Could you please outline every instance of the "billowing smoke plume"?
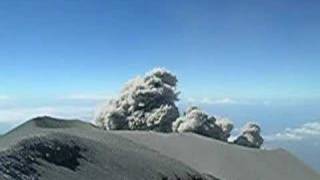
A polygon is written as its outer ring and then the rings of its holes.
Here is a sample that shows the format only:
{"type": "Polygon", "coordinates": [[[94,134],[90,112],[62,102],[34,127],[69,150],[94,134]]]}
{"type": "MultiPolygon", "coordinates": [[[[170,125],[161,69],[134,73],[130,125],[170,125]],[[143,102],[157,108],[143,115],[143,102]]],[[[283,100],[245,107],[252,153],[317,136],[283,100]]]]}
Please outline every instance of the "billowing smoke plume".
{"type": "MultiPolygon", "coordinates": [[[[119,97],[108,102],[105,107],[102,108],[96,118],[96,124],[108,130],[149,130],[161,132],[191,132],[227,142],[233,127],[233,123],[225,118],[216,118],[207,114],[199,109],[198,107],[190,107],[180,118],[178,109],[175,104],[178,99],[178,93],[176,90],[177,80],[176,76],[166,70],[161,68],[156,68],[142,77],[138,77],[128,82],[121,92],[119,97]]],[[[233,143],[249,147],[258,148],[262,145],[263,141],[262,137],[260,135],[260,128],[258,125],[250,123],[244,129],[242,135],[237,138],[233,143]]]]}
{"type": "Polygon", "coordinates": [[[222,139],[226,141],[227,141],[227,140],[230,136],[231,135],[231,131],[232,131],[234,127],[233,122],[232,123],[229,119],[225,118],[217,118],[216,123],[217,126],[220,127],[223,133],[222,136],[223,134],[222,139]]]}
{"type": "Polygon", "coordinates": [[[99,114],[96,119],[97,124],[109,130],[151,130],[163,132],[170,132],[171,130],[172,122],[176,120],[179,116],[179,112],[174,102],[178,100],[178,94],[176,90],[177,77],[165,69],[157,68],[148,73],[143,77],[138,77],[130,81],[124,88],[121,93],[119,98],[109,102],[99,114]]]}
{"type": "Polygon", "coordinates": [[[260,134],[261,130],[259,126],[260,125],[258,125],[254,123],[247,123],[244,127],[242,131],[242,134],[233,142],[236,144],[249,147],[256,148],[260,148],[264,141],[260,134]]]}
{"type": "Polygon", "coordinates": [[[187,132],[192,132],[203,135],[209,137],[225,141],[229,138],[231,130],[233,129],[233,125],[229,120],[225,119],[218,119],[217,121],[215,117],[207,116],[209,115],[202,111],[197,107],[191,107],[185,112],[183,116],[180,117],[173,123],[172,128],[174,132],[180,132],[178,133],[187,132]]]}

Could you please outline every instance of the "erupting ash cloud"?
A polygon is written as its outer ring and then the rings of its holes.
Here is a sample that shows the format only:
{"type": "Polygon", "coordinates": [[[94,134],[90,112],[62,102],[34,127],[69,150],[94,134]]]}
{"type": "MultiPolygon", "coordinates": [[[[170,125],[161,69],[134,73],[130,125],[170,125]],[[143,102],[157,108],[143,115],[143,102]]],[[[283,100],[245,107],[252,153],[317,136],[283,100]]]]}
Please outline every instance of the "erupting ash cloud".
{"type": "Polygon", "coordinates": [[[264,141],[261,135],[260,134],[261,130],[260,126],[254,123],[248,123],[243,127],[242,132],[242,133],[234,142],[234,143],[240,145],[255,148],[260,148],[264,141]]]}
{"type": "Polygon", "coordinates": [[[103,110],[99,114],[96,119],[97,124],[109,130],[117,130],[121,129],[134,130],[151,130],[163,132],[170,132],[172,123],[174,121],[179,117],[178,109],[175,104],[178,99],[178,93],[176,90],[177,78],[173,74],[166,70],[161,68],[157,68],[148,73],[143,77],[138,77],[128,82],[122,91],[119,98],[114,100],[111,100],[103,110]]]}
{"type": "Polygon", "coordinates": [[[172,128],[174,132],[180,132],[178,133],[187,132],[192,132],[223,141],[227,141],[230,135],[230,133],[233,128],[233,124],[229,121],[225,119],[222,119],[216,120],[216,118],[207,114],[199,109],[198,107],[190,107],[184,114],[184,115],[180,117],[173,123],[172,128]]]}
{"type": "MultiPolygon", "coordinates": [[[[176,132],[180,133],[187,132],[191,132],[212,138],[227,142],[231,132],[234,126],[232,122],[225,118],[215,118],[202,111],[197,107],[194,106],[189,108],[183,115],[179,117],[179,111],[175,104],[178,99],[178,93],[176,89],[177,83],[178,81],[175,75],[163,68],[157,68],[147,73],[142,77],[137,77],[127,83],[121,92],[119,97],[110,101],[101,109],[96,118],[96,124],[108,130],[148,130],[162,132],[176,132]]],[[[260,128],[258,125],[250,123],[244,129],[242,134],[233,142],[236,144],[259,149],[263,142],[263,140],[260,134],[260,128]]]]}

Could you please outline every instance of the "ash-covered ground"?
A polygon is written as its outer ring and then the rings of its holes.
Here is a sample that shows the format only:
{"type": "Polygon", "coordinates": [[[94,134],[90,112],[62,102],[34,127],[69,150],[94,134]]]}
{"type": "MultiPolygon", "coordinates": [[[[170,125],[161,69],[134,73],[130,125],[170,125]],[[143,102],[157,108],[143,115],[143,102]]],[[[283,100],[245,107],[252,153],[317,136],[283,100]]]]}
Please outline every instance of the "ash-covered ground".
{"type": "Polygon", "coordinates": [[[115,180],[131,179],[142,180],[157,179],[162,180],[169,179],[176,180],[180,179],[199,180],[216,179],[211,175],[205,175],[182,163],[159,153],[144,146],[122,137],[97,128],[90,124],[78,121],[67,121],[55,119],[49,117],[35,118],[3,136],[0,140],[0,179],[9,180],[54,180],[58,179],[63,180],[86,180],[91,179],[102,180],[106,179],[115,180]]]}
{"type": "Polygon", "coordinates": [[[284,150],[275,150],[271,151],[245,147],[202,136],[192,133],[166,133],[139,131],[106,131],[91,124],[80,121],[55,119],[48,117],[41,117],[29,121],[1,137],[0,142],[0,179],[9,180],[85,180],[90,179],[103,180],[107,179],[114,180],[121,179],[136,180],[149,179],[170,180],[215,180],[219,179],[242,180],[299,180],[303,179],[318,180],[320,176],[315,172],[284,150]]]}

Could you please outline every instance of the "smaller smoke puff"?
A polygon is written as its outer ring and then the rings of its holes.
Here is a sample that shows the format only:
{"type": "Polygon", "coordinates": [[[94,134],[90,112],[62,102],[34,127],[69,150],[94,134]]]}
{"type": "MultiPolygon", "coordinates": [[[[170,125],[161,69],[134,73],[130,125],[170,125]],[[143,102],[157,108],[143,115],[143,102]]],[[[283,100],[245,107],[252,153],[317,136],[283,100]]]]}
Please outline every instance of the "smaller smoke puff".
{"type": "Polygon", "coordinates": [[[243,146],[255,148],[260,148],[264,141],[261,135],[260,136],[261,129],[258,124],[252,123],[247,123],[244,127],[242,131],[242,134],[233,142],[236,144],[243,146]]]}
{"type": "Polygon", "coordinates": [[[223,137],[221,139],[225,140],[226,142],[228,138],[229,138],[234,127],[233,123],[228,119],[226,118],[217,118],[216,122],[214,123],[219,127],[220,127],[223,133],[223,137]]]}
{"type": "Polygon", "coordinates": [[[223,141],[227,141],[230,135],[231,130],[233,129],[233,125],[232,124],[229,120],[223,119],[216,120],[216,118],[210,116],[204,112],[202,111],[197,107],[191,107],[185,112],[183,116],[179,117],[173,124],[171,129],[175,132],[183,133],[181,132],[191,132],[199,134],[216,139],[222,140],[223,141]]]}
{"type": "Polygon", "coordinates": [[[165,69],[157,68],[148,73],[143,77],[138,77],[128,82],[121,92],[120,97],[109,102],[98,115],[96,119],[96,124],[109,130],[151,130],[163,132],[171,132],[172,122],[176,120],[179,116],[179,112],[175,104],[178,99],[178,92],[176,91],[177,77],[165,69]]]}

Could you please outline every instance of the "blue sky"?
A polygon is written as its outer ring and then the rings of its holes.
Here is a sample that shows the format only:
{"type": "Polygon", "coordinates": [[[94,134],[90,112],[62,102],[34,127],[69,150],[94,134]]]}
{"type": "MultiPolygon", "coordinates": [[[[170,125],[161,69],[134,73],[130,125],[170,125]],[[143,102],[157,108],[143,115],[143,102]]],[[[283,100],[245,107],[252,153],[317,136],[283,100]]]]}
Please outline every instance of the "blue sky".
{"type": "Polygon", "coordinates": [[[46,1],[35,0],[25,1],[7,0],[0,3],[1,11],[0,37],[1,85],[0,92],[6,95],[23,97],[28,96],[45,97],[77,92],[94,93],[115,93],[123,83],[134,75],[140,74],[156,66],[166,67],[176,73],[180,80],[180,86],[186,96],[205,97],[218,97],[222,96],[252,98],[320,98],[319,70],[320,36],[317,35],[320,29],[318,8],[320,3],[316,1],[243,1],[239,2],[231,1],[137,1],[77,1],[73,0],[67,1],[60,0],[46,1]]]}
{"type": "Polygon", "coordinates": [[[155,67],[164,67],[175,73],[179,80],[179,89],[181,93],[181,107],[193,104],[199,105],[209,113],[230,117],[238,126],[249,120],[258,121],[262,126],[265,134],[272,140],[301,140],[293,137],[307,137],[320,139],[320,111],[320,59],[320,22],[319,0],[274,0],[268,1],[254,0],[236,1],[200,0],[164,0],[160,1],[132,0],[124,1],[112,0],[108,1],[100,0],[52,0],[48,1],[34,0],[23,1],[19,0],[1,0],[0,9],[0,133],[6,132],[13,127],[34,116],[47,114],[57,116],[91,120],[97,106],[109,98],[116,95],[126,81],[155,67]],[[294,134],[300,130],[287,132],[288,128],[305,130],[305,124],[313,124],[315,131],[306,130],[304,135],[294,134]]]}

